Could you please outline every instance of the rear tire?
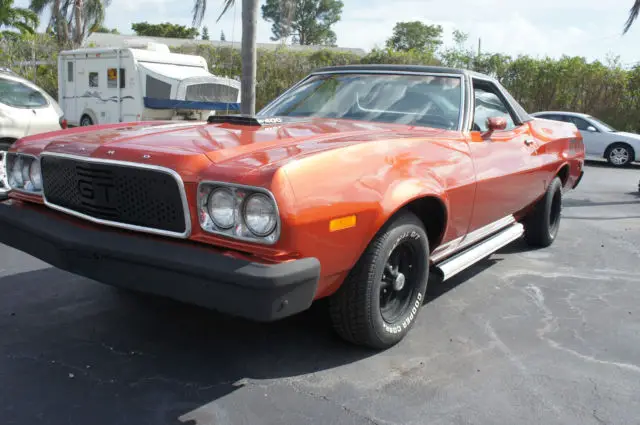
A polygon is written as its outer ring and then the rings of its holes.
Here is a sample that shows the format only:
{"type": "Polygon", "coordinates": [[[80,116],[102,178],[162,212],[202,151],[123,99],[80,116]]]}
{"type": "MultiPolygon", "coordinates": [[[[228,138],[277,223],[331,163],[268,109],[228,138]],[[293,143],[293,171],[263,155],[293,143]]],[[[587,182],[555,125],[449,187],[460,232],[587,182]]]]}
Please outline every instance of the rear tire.
{"type": "Polygon", "coordinates": [[[80,122],[80,126],[89,126],[93,125],[93,121],[91,117],[87,115],[83,115],[81,118],[80,122]]]}
{"type": "Polygon", "coordinates": [[[533,210],[526,218],[524,223],[525,231],[524,235],[527,242],[530,246],[539,247],[547,247],[551,245],[555,239],[559,229],[561,216],[562,202],[562,183],[559,177],[555,177],[549,185],[543,198],[538,201],[533,210]]]}
{"type": "Polygon", "coordinates": [[[610,164],[616,167],[624,167],[630,165],[635,159],[635,153],[632,147],[625,143],[619,142],[613,144],[607,148],[605,153],[605,157],[610,164]]]}
{"type": "Polygon", "coordinates": [[[402,340],[412,327],[425,298],[429,269],[428,264],[429,248],[427,236],[422,223],[415,215],[409,212],[403,212],[392,218],[374,238],[339,289],[329,300],[330,317],[336,332],[347,341],[377,349],[389,348],[402,340]]]}

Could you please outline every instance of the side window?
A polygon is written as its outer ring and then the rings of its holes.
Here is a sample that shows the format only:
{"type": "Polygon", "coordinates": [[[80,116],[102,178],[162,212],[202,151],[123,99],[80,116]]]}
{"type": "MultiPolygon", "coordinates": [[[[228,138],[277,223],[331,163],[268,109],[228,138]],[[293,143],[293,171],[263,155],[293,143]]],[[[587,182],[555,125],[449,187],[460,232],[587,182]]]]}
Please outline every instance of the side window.
{"type": "Polygon", "coordinates": [[[536,117],[550,120],[561,121],[565,121],[564,117],[560,115],[552,114],[546,114],[542,115],[539,115],[536,117]]]}
{"type": "Polygon", "coordinates": [[[171,93],[171,85],[148,75],[146,77],[146,97],[158,99],[170,99],[171,93]]]}
{"type": "Polygon", "coordinates": [[[68,82],[72,82],[74,81],[73,74],[74,68],[74,64],[72,61],[68,61],[67,64],[67,80],[68,82]]]}
{"type": "Polygon", "coordinates": [[[48,105],[48,101],[40,92],[17,81],[5,79],[0,79],[0,103],[19,108],[40,108],[48,105]]]}
{"type": "Polygon", "coordinates": [[[578,129],[582,131],[586,131],[590,125],[587,121],[581,118],[570,116],[572,117],[567,117],[569,122],[571,122],[575,124],[578,129]]]}
{"type": "MultiPolygon", "coordinates": [[[[117,88],[117,74],[118,76],[117,68],[108,68],[107,73],[107,88],[117,88]]],[[[120,67],[120,88],[125,88],[125,69],[120,67]]]]}
{"type": "Polygon", "coordinates": [[[99,87],[99,76],[98,72],[90,72],[89,75],[89,87],[99,87]]]}
{"type": "Polygon", "coordinates": [[[474,80],[474,85],[475,107],[473,125],[472,131],[487,131],[487,119],[491,117],[504,117],[507,121],[506,131],[515,128],[514,118],[511,111],[495,86],[492,83],[478,82],[474,80]]]}

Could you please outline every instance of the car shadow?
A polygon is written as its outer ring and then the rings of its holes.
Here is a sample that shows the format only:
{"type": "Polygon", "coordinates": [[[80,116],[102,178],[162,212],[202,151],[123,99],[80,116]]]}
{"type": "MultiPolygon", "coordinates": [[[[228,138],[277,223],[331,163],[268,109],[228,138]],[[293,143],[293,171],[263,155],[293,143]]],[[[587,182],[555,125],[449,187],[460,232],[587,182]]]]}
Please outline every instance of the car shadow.
{"type": "Polygon", "coordinates": [[[252,386],[257,381],[292,377],[338,367],[371,356],[377,352],[345,343],[334,334],[326,320],[325,303],[319,303],[306,312],[275,323],[261,324],[226,316],[204,309],[153,296],[127,292],[79,278],[53,268],[0,277],[0,352],[3,356],[0,372],[3,384],[0,388],[0,423],[40,423],[39,418],[46,418],[49,424],[182,424],[196,424],[191,421],[182,422],[178,418],[213,401],[218,400],[244,386],[252,386]]]}
{"type": "MultiPolygon", "coordinates": [[[[640,200],[625,201],[607,202],[595,202],[585,199],[563,199],[563,207],[586,207],[591,206],[596,207],[601,206],[624,205],[629,205],[640,204],[640,200]]],[[[640,197],[640,193],[638,193],[639,198],[640,197]]],[[[636,195],[635,193],[632,194],[636,195]]]]}
{"type": "Polygon", "coordinates": [[[586,159],[585,164],[592,167],[606,168],[623,170],[626,169],[633,169],[640,170],[640,163],[633,163],[621,168],[619,168],[609,164],[606,160],[602,160],[586,159]]]}

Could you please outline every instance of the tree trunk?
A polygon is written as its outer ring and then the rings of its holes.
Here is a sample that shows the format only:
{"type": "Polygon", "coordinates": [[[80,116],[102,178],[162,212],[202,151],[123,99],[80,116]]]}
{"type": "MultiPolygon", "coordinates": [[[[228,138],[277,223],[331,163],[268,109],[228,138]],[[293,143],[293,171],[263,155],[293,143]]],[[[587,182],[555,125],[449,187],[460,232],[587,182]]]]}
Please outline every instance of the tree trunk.
{"type": "Polygon", "coordinates": [[[259,0],[242,0],[242,23],[243,27],[242,36],[242,66],[241,95],[241,112],[244,114],[255,115],[256,91],[256,81],[257,55],[256,44],[257,22],[259,0]]]}
{"type": "Polygon", "coordinates": [[[73,37],[75,46],[78,47],[82,44],[83,38],[83,23],[82,19],[83,7],[83,0],[74,0],[74,11],[75,25],[73,37]]]}

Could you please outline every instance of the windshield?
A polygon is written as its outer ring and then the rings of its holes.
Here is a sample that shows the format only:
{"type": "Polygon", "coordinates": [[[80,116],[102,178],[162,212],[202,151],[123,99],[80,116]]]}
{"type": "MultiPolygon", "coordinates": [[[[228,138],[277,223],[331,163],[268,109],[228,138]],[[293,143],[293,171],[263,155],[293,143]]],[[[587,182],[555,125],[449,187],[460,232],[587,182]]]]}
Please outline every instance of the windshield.
{"type": "Polygon", "coordinates": [[[258,115],[335,118],[423,126],[454,130],[459,128],[462,100],[461,78],[457,77],[426,75],[407,75],[361,74],[340,74],[318,75],[311,77],[263,110],[258,115]]]}
{"type": "Polygon", "coordinates": [[[595,122],[601,126],[605,131],[612,132],[616,131],[614,128],[600,120],[591,116],[589,116],[589,119],[595,122]]]}

